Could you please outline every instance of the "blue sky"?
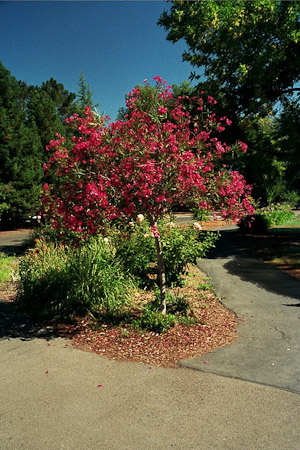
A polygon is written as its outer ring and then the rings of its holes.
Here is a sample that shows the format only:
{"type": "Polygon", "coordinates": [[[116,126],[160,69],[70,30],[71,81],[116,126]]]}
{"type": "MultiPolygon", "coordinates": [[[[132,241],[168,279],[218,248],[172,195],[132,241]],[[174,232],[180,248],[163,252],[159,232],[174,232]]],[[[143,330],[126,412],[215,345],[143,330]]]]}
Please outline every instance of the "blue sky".
{"type": "Polygon", "coordinates": [[[100,102],[99,111],[104,112],[114,120],[119,108],[125,105],[124,96],[137,84],[147,78],[149,82],[154,76],[159,75],[170,84],[178,84],[189,77],[192,67],[181,59],[185,46],[184,42],[179,42],[174,45],[166,40],[167,32],[156,24],[163,10],[171,8],[168,3],[161,1],[55,1],[28,2],[24,1],[0,2],[0,59],[4,65],[16,78],[29,84],[38,85],[52,77],[65,86],[69,91],[76,92],[81,71],[84,71],[85,78],[91,89],[94,102],[100,102]]]}

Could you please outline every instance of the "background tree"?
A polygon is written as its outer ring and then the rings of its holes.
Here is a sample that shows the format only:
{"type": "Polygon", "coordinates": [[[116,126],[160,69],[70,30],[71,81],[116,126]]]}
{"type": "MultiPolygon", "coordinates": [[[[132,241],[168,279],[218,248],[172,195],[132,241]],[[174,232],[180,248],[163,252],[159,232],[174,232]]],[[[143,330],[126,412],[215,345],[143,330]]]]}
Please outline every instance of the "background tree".
{"type": "MultiPolygon", "coordinates": [[[[168,31],[167,39],[174,43],[183,38],[188,46],[188,50],[183,55],[183,60],[190,62],[196,68],[204,68],[205,85],[210,87],[210,92],[217,91],[231,107],[243,113],[256,112],[274,104],[285,94],[294,92],[296,83],[300,80],[300,1],[291,2],[268,0],[256,0],[252,1],[242,0],[233,1],[200,0],[192,2],[174,1],[170,13],[164,12],[160,18],[158,23],[168,31]]],[[[194,71],[193,77],[198,79],[202,76],[194,71]]]]}
{"type": "Polygon", "coordinates": [[[300,199],[293,192],[300,194],[300,149],[300,99],[287,99],[282,102],[282,109],[278,119],[279,133],[283,139],[281,149],[284,159],[286,162],[286,177],[287,189],[290,193],[291,201],[294,196],[294,202],[296,202],[300,199]]]}
{"type": "Polygon", "coordinates": [[[81,116],[84,112],[85,107],[90,106],[94,108],[96,108],[101,103],[98,103],[94,104],[92,98],[93,94],[91,91],[90,87],[86,82],[85,77],[83,72],[81,72],[79,79],[76,98],[75,102],[76,106],[76,113],[80,114],[81,116]]]}
{"type": "Polygon", "coordinates": [[[24,106],[21,87],[17,81],[4,66],[0,62],[0,203],[7,205],[1,216],[1,225],[6,226],[13,223],[18,225],[26,216],[37,212],[41,190],[41,184],[43,176],[41,160],[41,141],[35,123],[26,123],[26,114],[24,106]]]}
{"type": "MultiPolygon", "coordinates": [[[[269,138],[270,146],[274,136],[270,139],[270,124],[274,128],[276,122],[272,119],[281,102],[294,103],[295,95],[300,89],[297,85],[300,78],[300,1],[291,2],[268,0],[251,1],[243,0],[232,1],[200,0],[195,2],[173,1],[170,12],[163,12],[158,23],[168,32],[167,39],[174,43],[183,38],[189,49],[183,53],[183,60],[190,62],[195,69],[190,78],[198,81],[198,92],[203,90],[218,100],[217,108],[220,115],[225,114],[233,121],[233,125],[226,134],[226,140],[230,143],[239,140],[251,141],[247,155],[242,155],[239,161],[242,173],[249,176],[255,182],[255,190],[265,202],[268,196],[266,181],[277,179],[277,200],[284,199],[287,184],[291,190],[299,191],[299,185],[293,176],[293,183],[287,183],[289,170],[282,170],[285,166],[292,167],[292,158],[296,157],[296,150],[299,146],[299,136],[289,139],[289,144],[295,147],[288,154],[284,151],[284,145],[276,145],[276,150],[270,151],[271,146],[264,147],[269,138]],[[257,166],[262,176],[257,177],[257,166]],[[264,117],[270,117],[264,122],[260,121],[264,117]],[[274,159],[270,158],[273,152],[274,159]],[[264,166],[266,171],[261,171],[264,166]]],[[[281,127],[279,132],[287,134],[281,127]]],[[[276,140],[281,139],[282,134],[276,140]]]]}
{"type": "Polygon", "coordinates": [[[44,173],[42,167],[47,157],[45,148],[50,139],[55,138],[55,133],[67,131],[64,122],[67,115],[71,114],[75,107],[74,102],[75,94],[69,93],[58,83],[52,78],[40,86],[29,86],[23,82],[18,82],[0,61],[0,215],[2,227],[15,226],[22,224],[29,216],[35,215],[39,211],[44,173]]]}

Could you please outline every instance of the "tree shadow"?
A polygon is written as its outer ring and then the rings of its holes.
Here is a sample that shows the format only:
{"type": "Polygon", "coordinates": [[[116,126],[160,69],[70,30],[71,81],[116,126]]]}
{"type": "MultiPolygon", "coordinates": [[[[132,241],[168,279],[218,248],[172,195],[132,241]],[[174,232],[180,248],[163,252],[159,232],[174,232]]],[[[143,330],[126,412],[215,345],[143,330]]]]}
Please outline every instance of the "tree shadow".
{"type": "Polygon", "coordinates": [[[41,338],[49,340],[57,336],[54,327],[33,322],[28,316],[18,311],[15,304],[12,302],[8,302],[0,299],[0,340],[15,338],[19,338],[24,341],[31,340],[37,338],[41,338]]]}
{"type": "MultiPolygon", "coordinates": [[[[238,276],[241,280],[255,284],[270,292],[300,300],[300,280],[297,279],[275,267],[257,259],[264,254],[266,261],[268,258],[268,253],[272,254],[275,248],[280,250],[281,246],[283,250],[289,241],[286,233],[274,234],[270,232],[264,235],[244,235],[236,230],[225,230],[220,232],[220,238],[217,242],[215,248],[211,250],[207,256],[208,259],[230,258],[223,266],[230,274],[238,276]]],[[[295,233],[291,233],[293,241],[295,239],[295,233]]],[[[296,306],[294,303],[286,306],[296,306]]]]}
{"type": "Polygon", "coordinates": [[[298,302],[300,298],[300,281],[274,267],[271,266],[263,262],[253,258],[233,258],[224,264],[224,268],[231,274],[238,276],[241,280],[252,283],[270,292],[287,297],[296,299],[298,302]]]}

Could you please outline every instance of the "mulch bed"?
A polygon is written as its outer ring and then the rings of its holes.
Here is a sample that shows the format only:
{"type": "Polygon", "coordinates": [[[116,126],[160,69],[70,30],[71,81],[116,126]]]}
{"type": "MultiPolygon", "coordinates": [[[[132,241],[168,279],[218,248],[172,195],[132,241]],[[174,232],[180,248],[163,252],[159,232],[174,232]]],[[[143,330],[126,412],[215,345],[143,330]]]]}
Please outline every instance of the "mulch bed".
{"type": "Polygon", "coordinates": [[[184,287],[175,289],[177,294],[188,298],[194,314],[199,323],[188,326],[179,323],[167,332],[159,334],[154,332],[133,330],[122,326],[114,327],[104,325],[99,329],[95,329],[91,326],[88,318],[78,319],[72,324],[60,324],[56,329],[60,336],[71,338],[73,346],[82,350],[88,351],[107,356],[112,359],[139,362],[152,366],[175,367],[177,362],[181,359],[199,357],[204,355],[221,346],[227,345],[237,340],[237,328],[238,320],[234,314],[226,309],[210,290],[202,291],[198,289],[199,284],[204,282],[203,275],[196,266],[190,266],[189,271],[189,285],[184,287]]]}

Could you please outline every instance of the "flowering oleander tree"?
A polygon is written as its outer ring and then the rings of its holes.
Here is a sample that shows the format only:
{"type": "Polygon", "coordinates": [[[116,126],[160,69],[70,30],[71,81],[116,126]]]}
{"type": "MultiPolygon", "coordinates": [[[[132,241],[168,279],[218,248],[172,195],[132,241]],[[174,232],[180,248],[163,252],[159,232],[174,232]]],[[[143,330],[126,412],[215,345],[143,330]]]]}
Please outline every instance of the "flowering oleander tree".
{"type": "MultiPolygon", "coordinates": [[[[45,184],[43,200],[46,212],[54,228],[64,231],[69,230],[83,237],[105,231],[105,227],[113,224],[115,220],[128,222],[142,213],[149,221],[156,247],[159,273],[162,313],[166,312],[165,292],[166,281],[161,239],[157,224],[159,218],[171,212],[173,205],[181,204],[219,211],[223,217],[238,220],[244,215],[253,213],[253,208],[249,199],[250,189],[241,175],[222,164],[222,157],[232,149],[216,137],[231,122],[224,117],[218,120],[211,109],[216,102],[212,97],[202,94],[200,98],[179,97],[173,100],[171,89],[160,77],[154,77],[156,84],[152,88],[145,79],[145,89],[135,88],[129,93],[127,101],[128,114],[125,120],[110,123],[95,115],[88,106],[83,117],[74,116],[67,121],[76,130],[71,145],[60,135],[46,147],[50,153],[49,163],[44,166],[45,173],[55,174],[56,182],[51,185],[45,184]],[[197,110],[196,116],[190,113],[197,110]]],[[[240,150],[246,152],[246,144],[238,143],[240,150]]]]}

